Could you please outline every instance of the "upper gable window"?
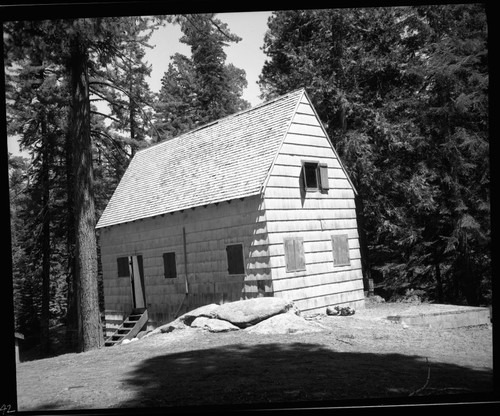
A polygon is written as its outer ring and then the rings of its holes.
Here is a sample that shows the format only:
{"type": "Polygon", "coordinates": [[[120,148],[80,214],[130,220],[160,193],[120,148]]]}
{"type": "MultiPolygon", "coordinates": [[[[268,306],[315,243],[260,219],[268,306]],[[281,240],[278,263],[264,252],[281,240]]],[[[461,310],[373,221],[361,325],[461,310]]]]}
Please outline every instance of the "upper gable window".
{"type": "Polygon", "coordinates": [[[304,162],[302,169],[302,178],[305,191],[306,190],[329,190],[328,172],[328,168],[326,164],[321,164],[317,162],[304,162]]]}

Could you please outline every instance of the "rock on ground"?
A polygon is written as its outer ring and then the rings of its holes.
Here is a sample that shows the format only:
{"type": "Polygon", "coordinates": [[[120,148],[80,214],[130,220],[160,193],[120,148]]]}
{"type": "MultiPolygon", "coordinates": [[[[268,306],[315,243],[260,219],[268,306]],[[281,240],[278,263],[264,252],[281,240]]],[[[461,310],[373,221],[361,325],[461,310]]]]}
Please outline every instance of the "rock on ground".
{"type": "Polygon", "coordinates": [[[214,313],[220,308],[220,305],[214,304],[208,304],[195,309],[186,313],[182,315],[177,319],[187,325],[191,325],[194,320],[199,317],[205,317],[210,318],[214,317],[214,313]]]}
{"type": "Polygon", "coordinates": [[[285,313],[276,315],[244,330],[250,333],[263,334],[288,334],[295,333],[316,332],[320,332],[328,328],[327,327],[315,322],[311,322],[293,313],[285,313]]]}
{"type": "Polygon", "coordinates": [[[207,330],[211,332],[226,332],[230,331],[239,330],[239,328],[229,322],[213,318],[209,318],[202,316],[195,319],[191,324],[191,328],[201,328],[207,330]]]}
{"type": "Polygon", "coordinates": [[[263,297],[237,301],[221,305],[213,311],[213,317],[219,319],[227,321],[240,328],[245,328],[279,314],[284,313],[293,308],[293,302],[281,298],[269,297],[263,297]]]}
{"type": "Polygon", "coordinates": [[[146,337],[154,335],[158,333],[168,333],[180,329],[184,329],[190,326],[195,319],[199,317],[205,317],[209,318],[213,316],[213,312],[220,306],[216,304],[208,304],[195,309],[184,314],[172,321],[157,328],[145,335],[146,337]]]}

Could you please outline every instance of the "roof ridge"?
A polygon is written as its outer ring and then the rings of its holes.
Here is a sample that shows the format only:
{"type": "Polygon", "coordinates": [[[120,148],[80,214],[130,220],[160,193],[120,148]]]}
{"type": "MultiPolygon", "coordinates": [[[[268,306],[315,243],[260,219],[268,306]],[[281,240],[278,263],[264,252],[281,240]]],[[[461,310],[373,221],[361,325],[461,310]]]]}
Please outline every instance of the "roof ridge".
{"type": "Polygon", "coordinates": [[[176,136],[151,145],[145,148],[139,150],[135,153],[137,154],[145,152],[157,146],[165,143],[174,140],[180,139],[187,135],[218,124],[231,118],[237,117],[245,114],[252,111],[285,99],[292,95],[297,93],[300,91],[305,91],[305,87],[301,87],[280,96],[276,97],[272,99],[258,104],[253,107],[248,108],[226,116],[222,118],[212,121],[176,136]]]}

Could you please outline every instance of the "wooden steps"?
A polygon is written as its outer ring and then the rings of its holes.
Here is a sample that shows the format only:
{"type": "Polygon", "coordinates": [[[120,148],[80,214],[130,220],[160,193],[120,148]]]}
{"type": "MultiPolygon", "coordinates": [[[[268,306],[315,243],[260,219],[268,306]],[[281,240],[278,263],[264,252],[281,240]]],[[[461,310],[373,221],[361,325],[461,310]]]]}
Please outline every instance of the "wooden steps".
{"type": "Polygon", "coordinates": [[[131,339],[135,337],[146,325],[148,321],[148,314],[147,309],[134,309],[132,313],[126,318],[120,326],[109,338],[105,340],[105,346],[113,346],[118,345],[127,339],[131,339]]]}

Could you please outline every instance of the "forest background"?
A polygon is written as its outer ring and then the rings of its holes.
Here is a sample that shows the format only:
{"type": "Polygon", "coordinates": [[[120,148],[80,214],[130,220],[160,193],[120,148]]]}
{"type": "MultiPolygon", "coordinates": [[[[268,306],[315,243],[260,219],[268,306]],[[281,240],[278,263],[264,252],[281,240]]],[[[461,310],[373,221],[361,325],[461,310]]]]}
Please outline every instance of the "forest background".
{"type": "MultiPolygon", "coordinates": [[[[285,10],[272,13],[262,45],[266,58],[259,81],[263,101],[305,87],[358,192],[356,202],[365,281],[374,280],[377,293],[392,301],[407,296],[440,303],[487,305],[491,303],[491,265],[488,38],[486,9],[482,4],[443,5],[317,10],[285,10]]],[[[104,309],[98,235],[93,228],[135,151],[249,107],[242,95],[247,83],[244,70],[226,62],[225,45],[240,41],[236,28],[230,28],[214,14],[181,15],[8,21],[4,23],[4,55],[7,134],[20,136],[20,146],[30,157],[9,155],[8,166],[15,328],[51,352],[50,327],[65,325],[68,345],[76,351],[102,346],[102,316],[104,309]],[[147,81],[151,71],[144,58],[152,34],[163,25],[179,25],[190,54],[175,54],[164,71],[160,92],[152,93],[147,81]]]]}

